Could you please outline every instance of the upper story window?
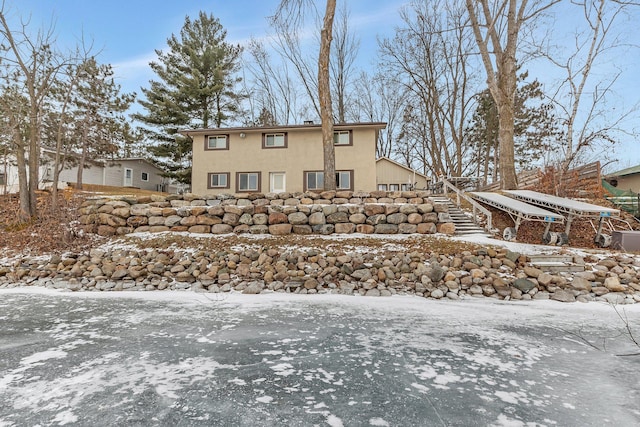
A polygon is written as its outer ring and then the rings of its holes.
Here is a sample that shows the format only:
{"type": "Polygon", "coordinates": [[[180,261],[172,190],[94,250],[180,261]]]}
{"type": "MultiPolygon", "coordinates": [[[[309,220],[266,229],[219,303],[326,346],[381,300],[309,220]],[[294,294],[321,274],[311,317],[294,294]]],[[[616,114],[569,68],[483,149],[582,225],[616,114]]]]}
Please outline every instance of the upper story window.
{"type": "Polygon", "coordinates": [[[334,131],[334,144],[337,145],[351,145],[353,144],[352,137],[352,132],[349,130],[342,130],[340,131],[334,131]]]}
{"type": "Polygon", "coordinates": [[[228,135],[213,135],[206,137],[206,141],[205,150],[224,150],[228,149],[228,135]]]}
{"type": "Polygon", "coordinates": [[[287,148],[287,133],[264,133],[263,136],[263,148],[287,148]]]}

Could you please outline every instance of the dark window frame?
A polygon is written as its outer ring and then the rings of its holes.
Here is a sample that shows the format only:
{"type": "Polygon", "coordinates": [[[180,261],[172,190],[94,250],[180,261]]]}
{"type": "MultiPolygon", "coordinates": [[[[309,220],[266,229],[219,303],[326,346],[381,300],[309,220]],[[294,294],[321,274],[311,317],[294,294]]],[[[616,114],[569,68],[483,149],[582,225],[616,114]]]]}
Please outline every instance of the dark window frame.
{"type": "Polygon", "coordinates": [[[262,179],[260,171],[244,171],[242,172],[236,172],[236,184],[235,182],[236,193],[260,193],[261,189],[262,179]],[[250,189],[240,190],[240,174],[257,174],[257,189],[250,189]]]}
{"type": "Polygon", "coordinates": [[[354,170],[352,169],[350,170],[336,170],[336,174],[343,173],[349,173],[349,187],[347,188],[339,188],[338,185],[338,180],[336,176],[336,189],[342,191],[353,191],[354,187],[354,170]]]}
{"type": "Polygon", "coordinates": [[[303,189],[305,192],[308,191],[324,191],[324,185],[323,188],[309,189],[307,183],[308,183],[308,179],[307,178],[309,173],[320,173],[324,174],[324,171],[320,170],[307,170],[303,171],[303,189]]]}
{"type": "Polygon", "coordinates": [[[288,148],[288,132],[265,132],[267,133],[262,133],[262,148],[265,149],[279,149],[288,148]],[[266,144],[266,140],[268,135],[283,135],[284,142],[282,146],[267,146],[266,144]]]}
{"type": "MultiPolygon", "coordinates": [[[[348,188],[338,188],[338,181],[336,176],[336,189],[342,191],[353,191],[354,187],[354,169],[348,170],[336,170],[336,175],[340,173],[349,173],[349,184],[350,184],[348,188]]],[[[307,185],[308,181],[307,177],[309,173],[325,173],[321,170],[304,170],[303,173],[303,191],[324,191],[324,188],[313,189],[309,189],[307,185]]]]}
{"type": "Polygon", "coordinates": [[[230,142],[230,135],[228,134],[212,134],[210,135],[205,135],[204,146],[205,151],[220,151],[229,150],[230,142]],[[209,138],[214,137],[219,137],[223,135],[226,139],[226,144],[225,148],[210,148],[209,145],[209,138]]]}
{"type": "Polygon", "coordinates": [[[230,187],[230,172],[211,172],[207,174],[207,188],[210,189],[229,189],[230,187]],[[213,175],[225,175],[226,177],[226,186],[213,186],[211,181],[213,175]]]}
{"type": "Polygon", "coordinates": [[[352,130],[348,129],[350,130],[334,130],[334,146],[353,146],[353,134],[352,130]],[[342,133],[346,133],[344,132],[348,132],[349,138],[349,142],[346,144],[340,144],[336,142],[336,134],[342,133]]]}

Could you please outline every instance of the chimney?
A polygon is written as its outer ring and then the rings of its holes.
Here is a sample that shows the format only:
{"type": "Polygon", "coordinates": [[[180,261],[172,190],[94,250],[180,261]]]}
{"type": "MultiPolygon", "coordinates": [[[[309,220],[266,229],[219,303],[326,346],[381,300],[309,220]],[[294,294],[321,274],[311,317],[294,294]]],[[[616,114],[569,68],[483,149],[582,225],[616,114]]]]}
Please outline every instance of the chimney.
{"type": "Polygon", "coordinates": [[[304,123],[304,125],[313,125],[314,123],[314,121],[312,120],[305,120],[304,123]]]}

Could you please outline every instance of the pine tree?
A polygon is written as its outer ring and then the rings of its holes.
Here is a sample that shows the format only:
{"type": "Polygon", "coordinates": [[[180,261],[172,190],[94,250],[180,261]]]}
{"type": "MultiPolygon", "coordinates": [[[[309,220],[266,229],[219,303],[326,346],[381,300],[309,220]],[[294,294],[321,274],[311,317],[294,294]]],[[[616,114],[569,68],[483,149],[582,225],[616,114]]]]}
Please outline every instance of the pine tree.
{"type": "Polygon", "coordinates": [[[103,64],[98,64],[94,58],[90,58],[81,64],[81,73],[75,96],[72,101],[75,109],[74,131],[77,144],[74,148],[80,154],[78,165],[77,187],[82,189],[82,176],[86,160],[104,157],[115,157],[128,138],[128,125],[123,115],[135,98],[135,94],[121,94],[119,85],[115,83],[111,65],[103,64]]]}
{"type": "MultiPolygon", "coordinates": [[[[514,140],[515,162],[520,169],[526,169],[540,159],[544,154],[558,149],[561,133],[557,127],[552,104],[543,102],[545,98],[540,81],[535,80],[529,83],[524,83],[529,74],[525,72],[518,76],[519,87],[516,92],[514,107],[514,140]]],[[[466,141],[474,147],[473,160],[476,164],[477,175],[482,177],[485,184],[490,176],[494,182],[498,177],[499,131],[498,110],[494,100],[487,88],[477,96],[477,106],[472,118],[471,124],[465,131],[466,141]]]]}
{"type": "Polygon", "coordinates": [[[150,88],[141,88],[145,98],[139,101],[146,112],[133,116],[145,125],[146,138],[154,145],[149,149],[153,155],[165,159],[164,164],[170,171],[169,175],[185,183],[190,183],[191,140],[178,134],[178,130],[185,128],[198,128],[219,127],[228,120],[234,119],[239,111],[239,102],[242,97],[236,90],[236,85],[242,80],[237,75],[242,47],[226,42],[226,32],[217,18],[200,11],[198,18],[193,21],[187,16],[178,37],[172,34],[167,41],[168,52],[157,50],[158,60],[149,64],[159,79],[150,81],[150,88]]]}

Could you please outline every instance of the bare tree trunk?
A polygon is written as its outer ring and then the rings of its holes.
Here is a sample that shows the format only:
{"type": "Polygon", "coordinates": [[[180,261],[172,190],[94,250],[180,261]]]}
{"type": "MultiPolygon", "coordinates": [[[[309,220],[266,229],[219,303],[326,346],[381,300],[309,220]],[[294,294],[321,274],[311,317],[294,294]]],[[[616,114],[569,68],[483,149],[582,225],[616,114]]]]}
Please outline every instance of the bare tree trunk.
{"type": "MultiPolygon", "coordinates": [[[[31,219],[29,190],[28,186],[27,167],[27,161],[25,157],[24,147],[20,145],[16,144],[17,146],[15,151],[18,174],[19,194],[20,205],[18,214],[20,222],[27,222],[31,219]]],[[[16,139],[20,138],[19,132],[14,135],[16,139]]]]}
{"type": "Polygon", "coordinates": [[[532,0],[533,10],[527,10],[529,0],[502,0],[491,6],[489,0],[465,0],[472,27],[486,73],[488,87],[498,109],[499,125],[499,169],[503,189],[517,189],[517,178],[515,170],[514,141],[514,110],[517,76],[516,54],[519,34],[523,23],[534,18],[542,12],[561,0],[532,0]],[[506,34],[501,34],[501,29],[506,29],[506,34]]]}
{"type": "Polygon", "coordinates": [[[332,36],[332,29],[336,6],[336,0],[327,0],[326,9],[321,32],[318,74],[318,89],[320,109],[320,114],[322,126],[323,149],[324,165],[324,186],[325,190],[336,190],[335,157],[333,126],[333,119],[331,95],[329,65],[332,36]]]}
{"type": "Polygon", "coordinates": [[[36,191],[38,187],[39,179],[41,128],[42,110],[46,99],[51,93],[52,86],[60,69],[64,64],[57,52],[53,48],[53,26],[47,31],[40,32],[31,40],[26,30],[27,24],[21,23],[21,30],[13,32],[6,19],[4,1],[0,5],[0,32],[6,43],[5,47],[13,56],[12,61],[15,74],[24,85],[29,107],[26,142],[21,144],[23,166],[28,167],[28,174],[20,175],[20,198],[22,214],[27,214],[34,219],[38,216],[36,191]],[[23,158],[28,153],[28,159],[23,158]]]}
{"type": "Polygon", "coordinates": [[[86,128],[83,134],[83,139],[82,150],[80,158],[78,162],[77,178],[76,187],[78,190],[82,190],[83,186],[83,174],[84,166],[86,161],[87,153],[87,143],[86,139],[87,137],[87,133],[86,128]]]}
{"type": "Polygon", "coordinates": [[[33,113],[30,118],[30,126],[33,128],[30,130],[29,149],[29,157],[28,161],[29,169],[29,203],[30,215],[33,217],[37,217],[37,196],[36,191],[38,190],[39,180],[40,152],[40,131],[39,114],[35,114],[39,109],[37,105],[32,107],[32,111],[33,113]]]}

